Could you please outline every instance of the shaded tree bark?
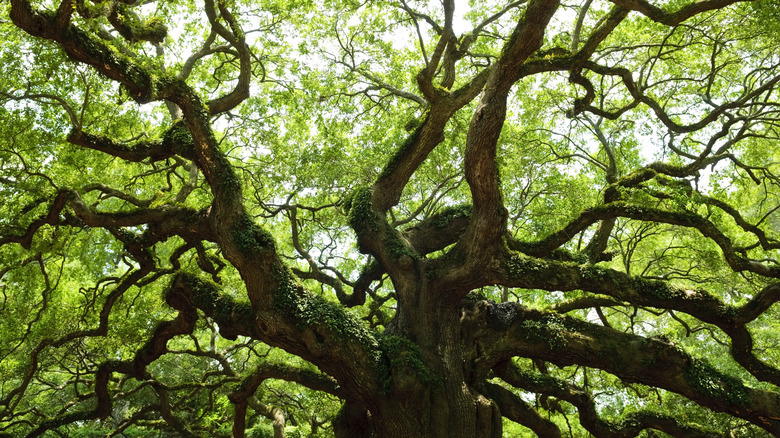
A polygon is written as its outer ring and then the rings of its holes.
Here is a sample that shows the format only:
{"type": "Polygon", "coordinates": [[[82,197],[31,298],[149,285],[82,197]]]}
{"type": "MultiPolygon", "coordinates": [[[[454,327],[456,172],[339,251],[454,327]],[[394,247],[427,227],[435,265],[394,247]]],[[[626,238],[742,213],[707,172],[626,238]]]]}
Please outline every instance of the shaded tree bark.
{"type": "MultiPolygon", "coordinates": [[[[632,11],[669,27],[738,2],[731,0],[693,1],[670,13],[643,0],[612,0],[613,9],[600,15],[589,34],[579,38],[590,2],[585,2],[570,49],[551,45],[547,32],[562,3],[558,0],[515,1],[459,39],[453,29],[454,1],[443,1],[444,24],[431,27],[440,36],[415,79],[422,97],[383,85],[383,89],[427,106],[425,114],[370,186],[358,187],[342,205],[361,251],[373,258],[348,294],[343,286],[348,280],[325,272],[301,245],[296,207],[287,206],[294,248],[306,258],[311,271],[289,270],[273,236],[257,223],[245,198],[245,187],[214,134],[213,117],[230,112],[249,97],[254,55],[240,24],[226,3],[205,1],[205,13],[211,33],[203,50],[186,62],[178,76],[157,73],[132,57],[116,55],[116,49],[80,22],[92,18],[78,1],[63,1],[55,11],[38,10],[25,0],[11,0],[12,23],[33,36],[54,42],[72,59],[122,86],[137,104],[164,101],[180,119],[166,126],[160,138],[121,142],[74,125],[66,139],[72,144],[132,163],[186,162],[192,176],[174,203],[163,205],[100,185],[58,190],[45,214],[18,232],[0,235],[0,245],[32,246],[34,236],[47,226],[101,227],[121,243],[137,265],[115,288],[100,311],[98,328],[39,343],[24,381],[1,402],[10,407],[33,379],[41,351],[76,339],[105,337],[112,307],[131,286],[154,281],[151,276],[171,278],[165,301],[178,315],[155,328],[147,344],[129,360],[107,360],[94,371],[94,410],[63,413],[36,426],[27,436],[38,436],[64,425],[108,417],[112,404],[109,381],[114,373],[149,380],[147,366],[169,351],[166,343],[174,337],[193,333],[200,316],[213,322],[224,339],[250,338],[284,350],[315,365],[323,374],[267,363],[248,376],[224,373],[241,384],[228,396],[234,407],[233,436],[245,436],[248,407],[273,421],[275,437],[284,437],[285,413],[254,398],[260,384],[267,379],[284,379],[339,397],[345,401],[332,427],[337,437],[501,437],[503,416],[529,428],[540,436],[562,436],[558,427],[517,394],[523,390],[566,401],[577,409],[582,427],[597,436],[628,437],[652,428],[675,436],[711,436],[711,431],[642,410],[616,423],[599,418],[594,399],[586,389],[547,375],[527,372],[512,361],[516,356],[563,367],[573,365],[602,370],[621,379],[670,391],[707,408],[739,418],[780,436],[780,392],[751,387],[663,338],[631,334],[611,328],[604,313],[598,313],[603,325],[513,303],[494,303],[469,293],[492,286],[590,294],[552,307],[557,312],[622,305],[679,311],[728,335],[734,360],[755,378],[779,387],[780,370],[754,353],[753,339],[747,325],[780,300],[780,287],[772,282],[741,306],[728,304],[704,290],[676,286],[668,281],[637,277],[599,266],[619,218],[692,229],[717,247],[731,270],[773,280],[780,277],[778,264],[748,256],[749,249],[777,250],[780,243],[725,202],[706,196],[697,197],[699,204],[725,212],[756,245],[740,246],[711,216],[696,209],[671,209],[661,202],[672,196],[663,191],[724,160],[738,161],[727,149],[739,140],[750,137],[740,110],[775,112],[768,101],[780,79],[776,74],[687,126],[668,114],[626,67],[599,64],[609,59],[593,55],[632,11]],[[723,125],[700,155],[682,154],[689,164],[652,163],[628,175],[620,176],[613,149],[604,141],[608,161],[604,194],[599,204],[586,209],[557,230],[528,243],[511,238],[500,173],[499,145],[514,87],[524,78],[547,72],[569,72],[569,82],[585,90],[585,98],[575,98],[570,116],[591,112],[602,119],[616,118],[642,103],[673,133],[711,130],[717,120],[723,125]],[[390,219],[412,178],[444,139],[454,115],[474,102],[465,140],[463,174],[472,204],[444,209],[402,230],[390,219]],[[331,286],[342,305],[363,306],[371,284],[386,275],[392,285],[395,315],[382,331],[372,330],[350,312],[298,284],[299,277],[331,286]],[[234,88],[208,101],[187,82],[190,69],[219,36],[237,71],[234,88]],[[470,78],[459,78],[467,68],[458,69],[481,30],[511,11],[519,16],[498,55],[470,78]],[[213,244],[246,286],[246,300],[238,299],[228,288],[181,269],[177,256],[195,248],[198,266],[216,281],[219,277],[202,244],[213,244]],[[631,100],[618,109],[599,107],[591,73],[614,78],[631,100]],[[181,206],[192,191],[201,174],[210,191],[210,205],[197,211],[181,206]],[[132,207],[108,213],[83,200],[93,190],[129,203],[132,207]],[[175,236],[185,243],[169,257],[172,268],[161,269],[153,247],[175,236]],[[594,225],[599,226],[581,255],[564,249],[574,236],[585,233],[594,225]],[[638,189],[658,203],[650,207],[627,195],[638,189]],[[734,140],[713,152],[714,143],[732,132],[734,140]],[[506,386],[488,380],[498,376],[506,386]]],[[[129,42],[163,42],[167,30],[157,24],[129,27],[133,14],[120,14],[127,6],[114,2],[102,17],[129,42]]],[[[153,409],[177,434],[199,436],[173,409],[168,387],[151,382],[158,402],[153,409]]],[[[434,20],[403,5],[414,20],[434,20]]]]}

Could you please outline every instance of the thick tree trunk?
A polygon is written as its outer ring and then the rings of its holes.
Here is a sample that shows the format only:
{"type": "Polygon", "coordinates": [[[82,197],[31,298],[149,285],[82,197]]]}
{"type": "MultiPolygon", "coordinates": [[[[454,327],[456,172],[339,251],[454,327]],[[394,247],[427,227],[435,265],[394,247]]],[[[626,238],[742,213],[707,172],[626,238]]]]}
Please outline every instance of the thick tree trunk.
{"type": "Polygon", "coordinates": [[[334,424],[335,438],[388,438],[409,437],[432,438],[500,438],[502,434],[502,425],[501,416],[495,403],[468,387],[464,381],[459,384],[448,384],[426,388],[419,394],[400,394],[378,395],[377,399],[371,402],[377,406],[369,409],[357,403],[345,403],[334,424]]]}
{"type": "Polygon", "coordinates": [[[408,437],[441,438],[493,438],[502,436],[502,419],[497,405],[474,387],[484,379],[484,371],[474,372],[477,367],[465,353],[461,339],[461,301],[441,300],[441,295],[431,290],[425,275],[418,275],[416,285],[414,281],[406,285],[409,289],[397,288],[399,299],[399,316],[385,332],[387,336],[400,335],[392,341],[400,344],[384,348],[388,356],[389,373],[385,394],[362,394],[361,400],[345,404],[334,427],[337,437],[362,437],[387,438],[408,437]]]}

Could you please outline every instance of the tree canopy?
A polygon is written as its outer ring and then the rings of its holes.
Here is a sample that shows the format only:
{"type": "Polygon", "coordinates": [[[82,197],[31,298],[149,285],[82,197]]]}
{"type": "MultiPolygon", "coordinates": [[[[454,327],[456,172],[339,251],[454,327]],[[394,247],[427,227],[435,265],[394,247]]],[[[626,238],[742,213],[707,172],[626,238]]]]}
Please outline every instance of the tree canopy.
{"type": "Polygon", "coordinates": [[[780,8],[775,0],[392,0],[207,0],[200,1],[127,0],[9,1],[0,2],[0,322],[0,436],[237,437],[290,436],[383,437],[644,437],[780,436],[780,193],[780,8]]]}

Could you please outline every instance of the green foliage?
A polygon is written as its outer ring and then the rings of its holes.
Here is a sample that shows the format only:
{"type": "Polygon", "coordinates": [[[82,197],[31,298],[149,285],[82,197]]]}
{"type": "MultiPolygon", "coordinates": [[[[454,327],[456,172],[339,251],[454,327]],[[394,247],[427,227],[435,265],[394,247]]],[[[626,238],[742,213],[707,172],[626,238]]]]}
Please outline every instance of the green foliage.
{"type": "MultiPolygon", "coordinates": [[[[652,2],[669,14],[717,6],[671,27],[634,10],[612,29],[612,2],[564,2],[544,30],[541,46],[504,73],[496,67],[525,11],[546,2],[455,2],[452,39],[446,30],[440,2],[382,2],[274,0],[216,2],[212,21],[198,2],[65,2],[55,26],[52,2],[36,2],[31,36],[9,12],[24,0],[0,3],[0,253],[0,435],[25,436],[42,424],[55,424],[43,436],[102,436],[117,430],[129,437],[181,435],[230,436],[233,417],[232,390],[262,365],[276,361],[307,371],[348,367],[336,393],[352,399],[373,397],[354,382],[379,384],[384,400],[432,391],[433,397],[484,392],[479,380],[459,382],[443,365],[475,369],[470,360],[513,360],[538,384],[561,390],[564,380],[589,395],[603,424],[633,426],[644,416],[738,436],[760,436],[766,432],[738,415],[753,409],[747,398],[756,387],[774,400],[778,384],[755,376],[735,359],[729,332],[702,321],[735,321],[741,309],[765,309],[747,325],[754,359],[774,369],[780,361],[777,339],[778,306],[753,299],[778,277],[780,165],[776,109],[780,7],[775,0],[724,3],[683,0],[652,2]],[[693,358],[685,374],[645,387],[642,375],[621,375],[632,363],[619,344],[598,345],[617,364],[615,373],[515,357],[511,336],[555,355],[574,345],[566,325],[573,321],[666,342],[693,358]],[[513,301],[542,310],[499,341],[460,330],[462,302],[513,301]],[[127,369],[179,315],[169,280],[174,274],[184,281],[201,313],[192,332],[169,339],[164,354],[145,368],[141,379],[127,369]],[[507,230],[486,230],[507,238],[504,242],[481,241],[481,222],[469,223],[470,242],[453,229],[488,211],[508,212],[507,230]],[[532,255],[542,242],[595,211],[620,212],[618,217],[581,224],[541,258],[532,255]],[[735,407],[725,414],[668,390],[682,379],[691,390],[735,407]],[[500,189],[490,194],[504,205],[477,205],[471,198],[495,172],[479,173],[496,162],[500,189]],[[399,201],[380,219],[371,199],[385,199],[375,183],[398,184],[399,201]],[[486,133],[476,130],[486,116],[499,141],[482,146],[486,162],[469,161],[486,133]],[[99,421],[94,410],[100,380],[114,403],[108,417],[99,421]],[[300,353],[315,344],[331,346],[344,355],[307,351],[312,364],[264,342],[300,353]],[[247,339],[236,333],[260,333],[262,320],[281,325],[284,335],[247,339]],[[423,134],[443,132],[432,151],[414,149],[423,134]],[[430,254],[420,255],[403,232],[437,246],[430,254]],[[485,99],[508,74],[519,75],[505,94],[485,99]],[[109,142],[84,146],[67,142],[80,132],[109,142]],[[685,302],[685,310],[648,307],[647,303],[685,302]],[[376,234],[381,254],[359,255],[376,234]],[[64,207],[54,204],[58,193],[73,193],[64,207]],[[237,222],[219,223],[219,216],[239,213],[237,222]],[[111,365],[111,375],[101,381],[96,370],[111,365]],[[413,170],[408,182],[397,177],[399,169],[413,170]],[[242,265],[267,267],[256,272],[240,271],[242,265]],[[601,231],[610,233],[596,248],[601,231]]],[[[264,380],[255,395],[260,403],[284,409],[288,436],[331,436],[340,398],[275,377],[264,380]]],[[[494,379],[572,437],[590,434],[574,407],[542,392],[534,393],[494,379]]],[[[272,436],[268,420],[249,407],[247,436],[272,436]]],[[[534,436],[527,427],[504,418],[504,436],[534,436]]],[[[634,367],[664,367],[660,355],[634,367]]]]}
{"type": "Polygon", "coordinates": [[[259,424],[246,431],[246,438],[274,438],[274,431],[272,425],[265,423],[259,423],[259,424]]]}

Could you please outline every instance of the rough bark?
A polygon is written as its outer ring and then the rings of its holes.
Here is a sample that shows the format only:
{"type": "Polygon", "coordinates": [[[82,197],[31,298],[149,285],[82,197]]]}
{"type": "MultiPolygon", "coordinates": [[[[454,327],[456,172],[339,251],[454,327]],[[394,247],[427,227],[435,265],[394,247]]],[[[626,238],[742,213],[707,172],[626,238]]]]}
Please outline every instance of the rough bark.
{"type": "MultiPolygon", "coordinates": [[[[496,154],[511,91],[520,79],[541,72],[570,71],[570,81],[586,90],[586,97],[575,101],[573,115],[587,111],[608,118],[645,103],[672,132],[688,132],[704,128],[736,106],[749,106],[780,82],[780,75],[690,125],[679,125],[635,83],[631,71],[588,60],[631,10],[672,27],[700,13],[731,5],[733,0],[695,1],[671,13],[642,0],[612,0],[615,5],[579,47],[580,20],[572,52],[543,51],[547,26],[560,6],[559,0],[534,0],[510,4],[502,13],[522,5],[519,19],[494,62],[453,92],[457,65],[474,37],[455,38],[452,28],[453,1],[444,2],[445,22],[435,49],[416,79],[428,108],[421,123],[391,157],[372,186],[358,188],[343,205],[361,251],[375,259],[347,295],[341,280],[324,274],[308,256],[313,272],[297,274],[332,286],[345,306],[362,305],[370,283],[387,273],[397,300],[396,314],[383,333],[370,330],[347,311],[300,286],[278,252],[273,237],[249,216],[240,181],[213,133],[211,117],[234,108],[248,97],[252,55],[237,21],[225,4],[205,1],[209,26],[235,52],[239,71],[233,91],[207,102],[186,83],[188,64],[179,77],[153,75],[133,59],[114,55],[106,43],[73,21],[73,2],[63,2],[55,13],[36,10],[28,1],[12,0],[12,23],[32,35],[55,42],[70,57],[125,87],[136,102],[166,101],[182,119],[168,126],[162,138],[125,144],[74,126],[67,139],[72,144],[135,163],[175,159],[191,161],[191,172],[202,174],[214,200],[199,212],[173,205],[152,207],[153,203],[100,185],[58,191],[46,213],[20,233],[0,236],[0,246],[13,243],[29,248],[36,233],[44,226],[104,227],[123,244],[139,266],[118,285],[104,306],[97,329],[38,344],[20,392],[31,382],[41,350],[81,337],[105,336],[112,303],[156,268],[150,249],[174,235],[186,241],[185,249],[198,248],[199,265],[216,278],[201,243],[213,242],[246,284],[246,301],[234,299],[217,284],[185,272],[163,272],[172,278],[165,300],[179,315],[155,329],[147,345],[130,361],[108,361],[98,367],[94,386],[95,410],[61,415],[36,427],[30,437],[76,422],[108,417],[112,405],[107,383],[113,373],[142,378],[148,365],[167,351],[167,340],[192,332],[199,314],[210,318],[226,340],[244,336],[287,351],[316,365],[324,374],[308,373],[280,365],[257,368],[229,397],[235,407],[234,436],[244,436],[248,407],[274,420],[275,436],[283,436],[284,413],[253,398],[259,384],[269,378],[289,380],[340,397],[345,402],[332,427],[337,437],[502,437],[502,416],[521,423],[541,436],[561,436],[560,430],[514,392],[487,379],[497,376],[510,386],[567,401],[578,409],[582,425],[596,436],[633,436],[648,428],[679,436],[705,436],[710,432],[643,411],[617,425],[599,418],[592,397],[582,388],[514,367],[512,357],[523,357],[563,366],[575,365],[602,370],[622,379],[668,390],[715,411],[727,413],[780,436],[780,393],[749,387],[664,339],[638,336],[553,313],[530,309],[516,303],[496,303],[468,297],[472,289],[495,285],[552,291],[582,291],[596,295],[552,307],[560,312],[580,308],[625,305],[680,311],[715,327],[730,338],[734,360],[759,380],[780,386],[780,371],[755,356],[748,324],[780,299],[776,282],[769,285],[742,306],[727,305],[704,291],[684,289],[597,266],[619,217],[692,229],[718,246],[731,270],[780,279],[780,267],[750,258],[712,220],[697,213],[636,205],[622,199],[617,192],[690,176],[718,159],[702,155],[683,167],[657,163],[619,179],[612,157],[603,204],[586,210],[556,232],[531,243],[510,238],[496,154]],[[466,137],[463,171],[473,204],[445,210],[401,231],[387,218],[415,173],[444,138],[448,121],[477,98],[466,137]],[[634,101],[613,113],[592,106],[595,90],[582,69],[619,78],[634,101]],[[84,202],[83,193],[95,190],[125,200],[134,210],[106,214],[84,202]],[[586,264],[561,248],[597,222],[601,226],[585,251],[586,264]],[[144,232],[132,236],[122,228],[143,226],[144,232]]],[[[765,250],[779,249],[780,245],[722,201],[705,199],[701,202],[724,211],[765,250]]],[[[132,30],[116,5],[104,17],[129,41],[160,42],[160,28],[132,30]]],[[[167,389],[157,384],[155,410],[179,435],[196,436],[172,411],[167,389]]],[[[294,245],[301,254],[294,209],[291,216],[294,245]]],[[[9,406],[18,392],[12,392],[2,404],[9,406]]],[[[733,117],[723,129],[732,130],[733,117]]]]}

